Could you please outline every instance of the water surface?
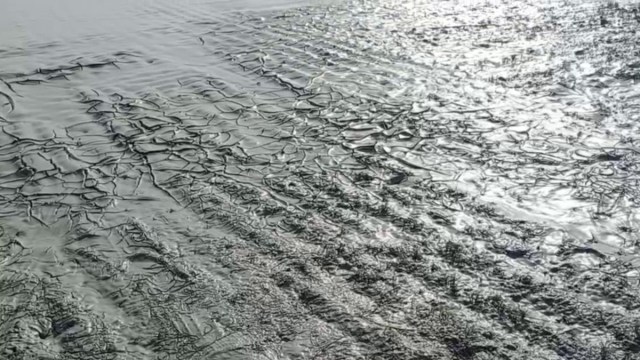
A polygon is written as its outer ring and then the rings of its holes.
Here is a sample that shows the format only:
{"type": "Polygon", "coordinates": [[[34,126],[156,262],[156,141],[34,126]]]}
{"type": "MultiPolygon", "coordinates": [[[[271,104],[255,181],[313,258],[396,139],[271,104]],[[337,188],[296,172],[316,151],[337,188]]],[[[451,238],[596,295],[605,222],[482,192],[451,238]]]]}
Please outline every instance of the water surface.
{"type": "Polygon", "coordinates": [[[632,359],[640,348],[638,277],[640,64],[638,58],[640,8],[632,2],[568,1],[296,1],[55,1],[4,2],[0,20],[0,308],[1,358],[23,359],[632,359]]]}

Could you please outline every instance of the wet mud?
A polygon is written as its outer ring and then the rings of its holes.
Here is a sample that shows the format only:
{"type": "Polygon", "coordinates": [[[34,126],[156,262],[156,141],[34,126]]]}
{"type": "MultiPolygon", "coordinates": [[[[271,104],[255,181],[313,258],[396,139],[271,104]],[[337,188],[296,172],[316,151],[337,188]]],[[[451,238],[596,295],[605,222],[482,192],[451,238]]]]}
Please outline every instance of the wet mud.
{"type": "Polygon", "coordinates": [[[86,6],[66,0],[59,7],[10,5],[0,42],[0,359],[640,359],[639,234],[640,225],[639,46],[640,7],[632,2],[568,1],[367,1],[251,4],[202,1],[114,2],[93,13],[86,6]]]}

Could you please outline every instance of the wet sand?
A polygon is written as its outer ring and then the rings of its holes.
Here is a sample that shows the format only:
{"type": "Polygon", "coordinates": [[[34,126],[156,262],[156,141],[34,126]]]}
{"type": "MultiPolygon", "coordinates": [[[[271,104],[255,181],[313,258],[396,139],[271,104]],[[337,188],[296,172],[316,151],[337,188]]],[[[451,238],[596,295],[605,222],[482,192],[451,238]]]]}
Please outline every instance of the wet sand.
{"type": "Polygon", "coordinates": [[[0,23],[0,359],[637,359],[640,348],[639,279],[640,81],[640,8],[631,2],[571,1],[325,1],[126,1],[29,0],[4,4],[0,23]]]}

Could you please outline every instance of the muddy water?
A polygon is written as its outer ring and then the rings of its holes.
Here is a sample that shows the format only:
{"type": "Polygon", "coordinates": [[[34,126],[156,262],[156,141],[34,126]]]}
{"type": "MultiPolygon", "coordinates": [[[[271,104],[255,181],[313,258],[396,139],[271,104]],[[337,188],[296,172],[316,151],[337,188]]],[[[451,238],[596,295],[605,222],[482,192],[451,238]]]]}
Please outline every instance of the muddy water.
{"type": "Polygon", "coordinates": [[[640,8],[631,2],[515,1],[293,1],[99,1],[5,1],[0,17],[0,359],[635,359],[640,348],[638,285],[639,194],[640,8]]]}

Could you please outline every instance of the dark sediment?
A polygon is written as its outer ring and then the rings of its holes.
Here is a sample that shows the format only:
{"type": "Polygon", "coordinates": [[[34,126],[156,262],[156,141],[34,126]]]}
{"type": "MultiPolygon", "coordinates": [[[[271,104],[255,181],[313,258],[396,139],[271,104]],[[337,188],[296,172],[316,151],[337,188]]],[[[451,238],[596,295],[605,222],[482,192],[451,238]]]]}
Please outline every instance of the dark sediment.
{"type": "MultiPolygon", "coordinates": [[[[476,6],[445,2],[355,2],[215,15],[212,4],[197,4],[181,19],[156,4],[154,9],[171,20],[165,26],[141,17],[140,47],[111,40],[96,52],[74,53],[63,45],[30,44],[39,65],[29,70],[14,68],[0,74],[0,267],[0,357],[10,359],[247,359],[636,359],[640,346],[638,228],[638,43],[639,7],[623,3],[574,2],[492,2],[476,6]],[[180,45],[185,54],[164,50],[163,41],[180,45]]],[[[25,57],[20,48],[7,46],[8,59],[25,57]]],[[[91,44],[91,38],[77,38],[73,44],[91,44]]]]}

